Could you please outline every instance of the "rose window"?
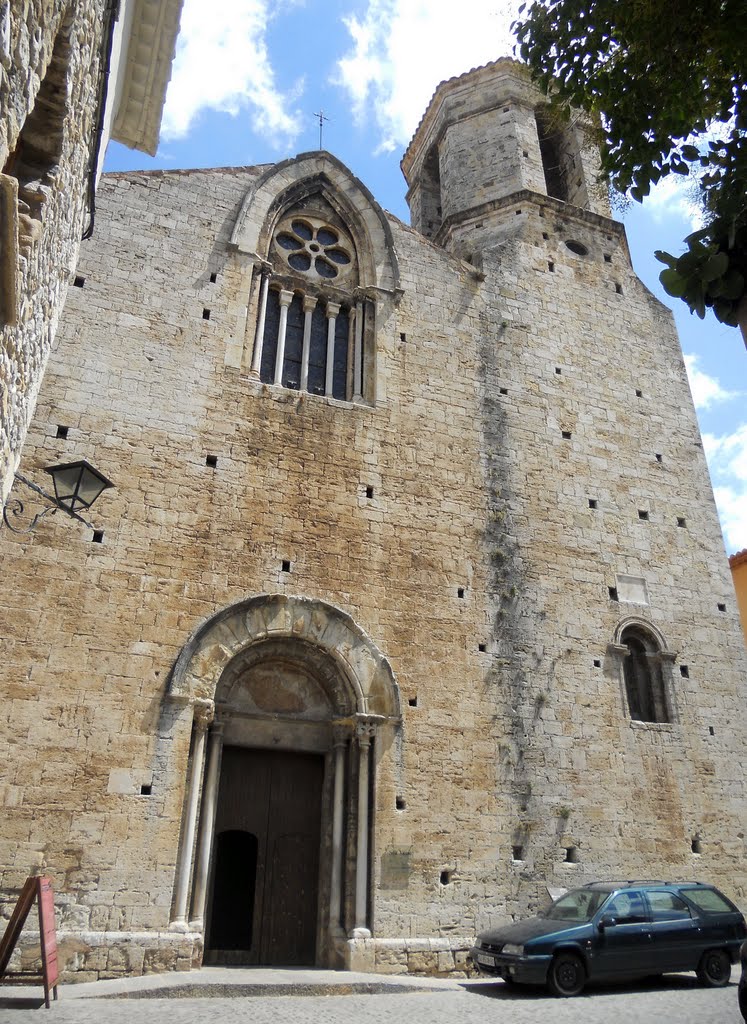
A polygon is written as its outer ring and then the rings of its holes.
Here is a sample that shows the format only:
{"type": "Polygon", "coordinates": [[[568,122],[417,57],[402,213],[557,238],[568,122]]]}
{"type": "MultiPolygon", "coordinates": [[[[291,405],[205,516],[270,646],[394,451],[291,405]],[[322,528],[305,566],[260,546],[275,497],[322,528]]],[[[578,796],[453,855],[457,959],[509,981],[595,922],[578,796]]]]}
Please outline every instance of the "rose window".
{"type": "Polygon", "coordinates": [[[293,271],[332,282],[347,276],[354,263],[354,248],[351,240],[338,229],[316,219],[296,217],[282,223],[274,238],[276,251],[293,271]]]}

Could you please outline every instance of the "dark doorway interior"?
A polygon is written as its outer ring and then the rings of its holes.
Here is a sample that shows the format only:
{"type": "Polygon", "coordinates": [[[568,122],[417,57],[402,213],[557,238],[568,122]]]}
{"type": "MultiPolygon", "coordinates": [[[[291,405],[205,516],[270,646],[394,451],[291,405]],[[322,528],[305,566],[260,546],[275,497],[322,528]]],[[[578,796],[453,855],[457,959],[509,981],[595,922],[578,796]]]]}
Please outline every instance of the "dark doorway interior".
{"type": "Polygon", "coordinates": [[[212,892],[209,911],[205,963],[288,965],[311,965],[315,964],[323,758],[317,755],[226,747],[223,754],[215,831],[212,892]]]}

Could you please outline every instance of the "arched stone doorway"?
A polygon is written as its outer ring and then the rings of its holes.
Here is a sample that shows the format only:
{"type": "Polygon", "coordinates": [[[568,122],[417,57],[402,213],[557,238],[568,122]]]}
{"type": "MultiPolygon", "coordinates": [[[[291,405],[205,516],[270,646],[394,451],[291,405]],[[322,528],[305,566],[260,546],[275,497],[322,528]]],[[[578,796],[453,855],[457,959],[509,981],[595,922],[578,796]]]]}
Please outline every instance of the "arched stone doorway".
{"type": "Polygon", "coordinates": [[[370,936],[370,833],[375,795],[377,746],[389,742],[400,721],[399,692],[390,667],[370,639],[345,613],[321,601],[264,595],[224,610],[198,630],[179,657],[170,681],[169,699],[189,702],[194,710],[193,735],[171,928],[203,931],[206,963],[344,966],[347,940],[370,936]]]}

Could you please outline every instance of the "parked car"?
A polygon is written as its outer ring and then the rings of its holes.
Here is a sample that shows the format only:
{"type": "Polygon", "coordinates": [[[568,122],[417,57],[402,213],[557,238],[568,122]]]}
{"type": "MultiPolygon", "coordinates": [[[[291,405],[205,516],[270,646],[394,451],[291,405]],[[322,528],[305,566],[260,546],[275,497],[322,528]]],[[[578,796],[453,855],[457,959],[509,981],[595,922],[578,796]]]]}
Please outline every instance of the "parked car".
{"type": "MultiPolygon", "coordinates": [[[[738,960],[740,946],[747,936],[744,915],[714,886],[693,882],[593,882],[565,894],[539,916],[481,933],[469,956],[481,973],[513,983],[545,984],[556,996],[577,996],[589,981],[616,980],[694,970],[702,985],[720,987],[729,983],[732,964],[738,960]]],[[[743,1012],[746,997],[744,955],[740,997],[743,1012]]]]}
{"type": "Polygon", "coordinates": [[[741,976],[739,982],[738,995],[739,1007],[742,1015],[745,1022],[747,1022],[747,940],[742,945],[740,950],[741,966],[741,976]]]}

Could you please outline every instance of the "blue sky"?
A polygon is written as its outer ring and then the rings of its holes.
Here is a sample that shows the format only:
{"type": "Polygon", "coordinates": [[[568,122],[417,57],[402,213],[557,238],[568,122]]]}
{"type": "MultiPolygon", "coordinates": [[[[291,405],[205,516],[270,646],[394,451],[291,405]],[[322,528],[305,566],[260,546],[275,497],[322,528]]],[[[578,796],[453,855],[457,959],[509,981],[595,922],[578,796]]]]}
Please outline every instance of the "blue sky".
{"type": "MultiPolygon", "coordinates": [[[[518,0],[462,0],[458,4],[435,0],[198,0],[185,0],[177,56],[167,98],[159,150],[154,159],[113,144],[108,149],[106,170],[250,165],[271,162],[319,147],[317,111],[325,112],[324,145],[358,175],[387,210],[409,221],[399,160],[436,86],[440,81],[512,52],[509,26],[518,0]]],[[[657,279],[661,266],[653,257],[654,248],[678,253],[696,215],[680,177],[659,186],[642,208],[634,204],[624,216],[635,268],[646,285],[674,310],[689,372],[728,552],[747,548],[747,354],[738,331],[720,325],[710,316],[703,322],[690,315],[683,303],[667,299],[657,279]]]]}

